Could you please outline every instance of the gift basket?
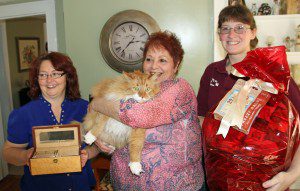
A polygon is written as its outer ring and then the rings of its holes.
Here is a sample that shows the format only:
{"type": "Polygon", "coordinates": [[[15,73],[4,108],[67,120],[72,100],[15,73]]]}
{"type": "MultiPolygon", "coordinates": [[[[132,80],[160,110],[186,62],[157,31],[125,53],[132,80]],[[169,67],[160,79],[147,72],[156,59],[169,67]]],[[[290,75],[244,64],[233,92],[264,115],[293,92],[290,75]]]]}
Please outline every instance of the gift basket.
{"type": "Polygon", "coordinates": [[[243,61],[233,65],[234,69],[233,74],[240,76],[248,77],[249,81],[239,79],[233,87],[224,97],[215,108],[210,111],[205,118],[203,125],[203,130],[205,157],[205,162],[208,186],[211,191],[218,190],[231,190],[229,191],[251,190],[255,191],[264,190],[262,183],[270,179],[279,172],[287,170],[290,165],[296,150],[299,144],[299,117],[297,112],[287,96],[290,73],[288,65],[284,46],[276,47],[258,48],[249,52],[243,61]]]}

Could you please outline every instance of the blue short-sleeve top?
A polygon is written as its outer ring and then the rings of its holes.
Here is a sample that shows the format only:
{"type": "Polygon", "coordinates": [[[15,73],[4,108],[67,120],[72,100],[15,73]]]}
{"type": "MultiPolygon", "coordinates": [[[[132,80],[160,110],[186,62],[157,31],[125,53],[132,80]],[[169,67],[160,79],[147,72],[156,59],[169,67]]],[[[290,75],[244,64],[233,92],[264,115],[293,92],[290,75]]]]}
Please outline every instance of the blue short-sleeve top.
{"type": "MultiPolygon", "coordinates": [[[[78,99],[74,101],[67,99],[64,100],[61,106],[62,108],[60,122],[57,121],[51,109],[51,104],[40,95],[39,98],[30,102],[22,107],[11,112],[8,123],[8,141],[17,144],[23,144],[28,143],[28,148],[33,147],[32,132],[32,127],[35,126],[47,125],[66,124],[70,123],[72,121],[82,122],[83,118],[86,114],[87,110],[88,102],[82,99],[78,99]]],[[[42,175],[32,176],[27,165],[24,166],[24,174],[20,183],[22,191],[63,191],[67,190],[76,191],[89,191],[95,183],[94,177],[89,160],[83,169],[81,173],[52,174],[54,175],[42,175]]]]}

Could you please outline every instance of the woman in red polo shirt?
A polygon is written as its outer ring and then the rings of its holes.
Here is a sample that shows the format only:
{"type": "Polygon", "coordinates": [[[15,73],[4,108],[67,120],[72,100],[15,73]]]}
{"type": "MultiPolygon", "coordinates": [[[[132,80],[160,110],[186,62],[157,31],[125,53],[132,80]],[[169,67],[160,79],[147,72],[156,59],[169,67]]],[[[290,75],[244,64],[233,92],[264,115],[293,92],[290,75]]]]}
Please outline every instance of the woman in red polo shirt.
{"type": "MultiPolygon", "coordinates": [[[[239,5],[235,6],[229,6],[223,9],[219,15],[218,28],[219,38],[224,49],[226,50],[227,54],[226,58],[220,61],[212,63],[207,67],[200,81],[200,86],[197,97],[198,105],[198,114],[202,125],[204,117],[208,111],[218,103],[233,86],[238,79],[230,74],[230,72],[232,65],[241,61],[246,57],[248,51],[255,48],[258,42],[256,35],[257,27],[253,16],[249,10],[245,6],[239,5]]],[[[300,174],[300,161],[296,162],[300,157],[300,153],[298,149],[291,166],[287,172],[282,172],[273,177],[271,180],[267,181],[262,186],[271,190],[283,190],[289,187],[296,179],[300,174]]],[[[294,80],[291,78],[289,85],[289,98],[292,102],[299,113],[300,113],[300,92],[294,80]]]]}

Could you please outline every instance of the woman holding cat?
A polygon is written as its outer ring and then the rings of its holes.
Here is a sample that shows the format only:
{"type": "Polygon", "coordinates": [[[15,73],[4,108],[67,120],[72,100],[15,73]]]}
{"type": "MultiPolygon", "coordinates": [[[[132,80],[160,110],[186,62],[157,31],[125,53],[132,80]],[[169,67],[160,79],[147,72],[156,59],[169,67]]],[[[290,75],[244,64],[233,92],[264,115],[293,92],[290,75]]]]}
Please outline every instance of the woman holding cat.
{"type": "Polygon", "coordinates": [[[167,32],[158,32],[151,35],[145,45],[143,68],[144,72],[152,74],[158,74],[158,80],[161,89],[159,94],[153,99],[147,102],[139,103],[132,99],[118,103],[97,98],[92,101],[92,107],[93,109],[118,120],[125,124],[135,128],[147,128],[145,141],[142,156],[142,167],[144,172],[139,176],[133,175],[128,167],[129,157],[129,152],[127,147],[115,150],[112,156],[111,167],[111,178],[113,186],[115,190],[198,190],[202,188],[203,182],[203,170],[201,165],[202,151],[201,135],[197,115],[197,104],[194,92],[188,82],[181,78],[176,78],[184,53],[180,42],[174,33],[167,32]]]}
{"type": "Polygon", "coordinates": [[[76,71],[70,58],[58,52],[52,52],[40,56],[32,63],[29,74],[30,86],[30,95],[33,100],[27,104],[20,108],[12,111],[9,117],[8,126],[8,137],[3,149],[3,154],[4,158],[7,162],[17,166],[24,166],[24,174],[21,180],[20,186],[22,191],[63,191],[67,190],[80,191],[90,191],[95,182],[94,176],[89,161],[85,166],[80,173],[73,173],[46,175],[32,176],[27,165],[29,159],[33,152],[32,127],[35,126],[46,125],[67,124],[75,120],[81,122],[87,111],[88,102],[80,98],[78,79],[76,71]]]}

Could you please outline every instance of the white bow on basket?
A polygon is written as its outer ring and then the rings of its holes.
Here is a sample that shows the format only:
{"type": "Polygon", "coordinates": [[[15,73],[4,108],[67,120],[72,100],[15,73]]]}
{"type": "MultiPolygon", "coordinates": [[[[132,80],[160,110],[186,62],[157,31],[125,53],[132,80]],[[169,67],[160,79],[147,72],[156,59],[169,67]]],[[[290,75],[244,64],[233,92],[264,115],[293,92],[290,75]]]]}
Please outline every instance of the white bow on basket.
{"type": "Polygon", "coordinates": [[[247,134],[255,118],[263,106],[266,104],[270,97],[269,93],[276,94],[278,93],[278,90],[274,87],[272,83],[266,82],[259,79],[251,79],[246,81],[239,79],[233,87],[225,96],[220,102],[214,112],[215,118],[221,120],[221,123],[217,132],[217,135],[221,134],[225,139],[231,126],[247,134]]]}

